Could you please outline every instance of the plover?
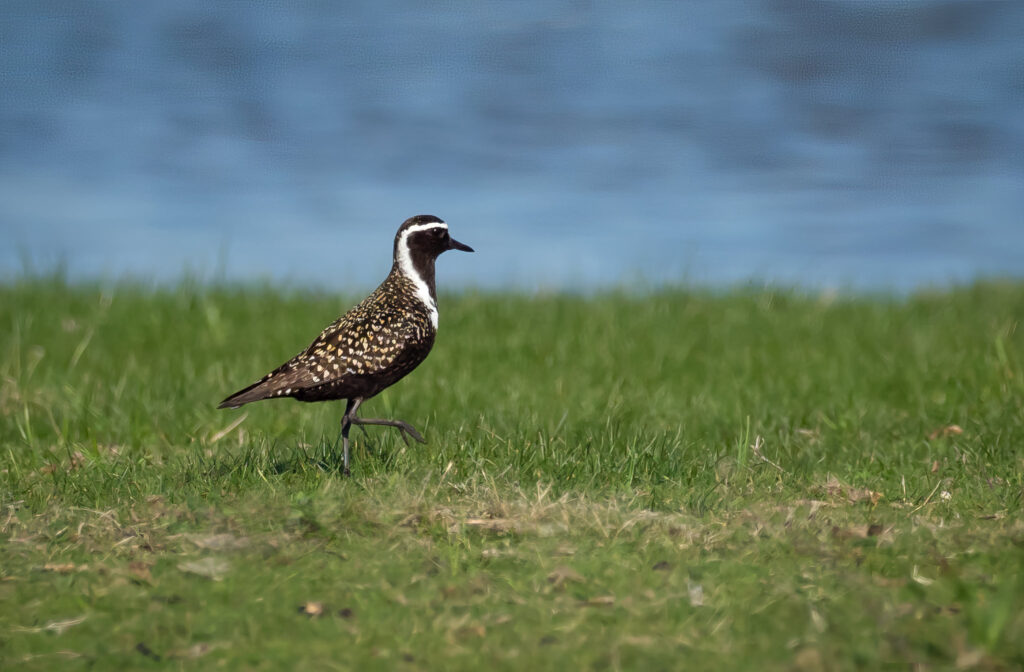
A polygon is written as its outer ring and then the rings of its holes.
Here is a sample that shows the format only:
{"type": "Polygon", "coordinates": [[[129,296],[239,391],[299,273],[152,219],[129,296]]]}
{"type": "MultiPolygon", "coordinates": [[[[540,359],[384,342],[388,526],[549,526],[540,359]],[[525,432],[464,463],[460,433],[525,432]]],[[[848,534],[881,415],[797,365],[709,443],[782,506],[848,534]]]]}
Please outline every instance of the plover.
{"type": "Polygon", "coordinates": [[[235,408],[257,400],[289,397],[306,402],[346,399],[347,403],[341,423],[344,457],[344,474],[349,474],[349,432],[353,424],[392,426],[419,442],[426,443],[418,431],[408,423],[392,419],[361,418],[356,415],[361,404],[407,375],[427,357],[434,343],[438,322],[438,314],[435,281],[435,261],[440,254],[451,249],[473,252],[472,248],[450,237],[447,224],[436,216],[418,215],[405,221],[398,230],[394,241],[392,269],[383,283],[365,299],[326,328],[306,349],[253,384],[233,394],[220,403],[218,408],[235,408]]]}

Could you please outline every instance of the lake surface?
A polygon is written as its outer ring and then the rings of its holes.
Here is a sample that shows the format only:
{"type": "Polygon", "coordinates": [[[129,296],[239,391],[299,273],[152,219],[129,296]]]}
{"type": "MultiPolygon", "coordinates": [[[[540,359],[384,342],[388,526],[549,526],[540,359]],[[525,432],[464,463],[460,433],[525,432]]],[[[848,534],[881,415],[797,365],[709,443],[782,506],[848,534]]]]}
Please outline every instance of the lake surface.
{"type": "Polygon", "coordinates": [[[1024,276],[1024,2],[947,1],[587,2],[173,2],[6,0],[0,21],[0,277],[63,263],[71,277],[138,277],[164,282],[190,271],[203,277],[280,282],[337,289],[373,287],[389,269],[393,232],[408,215],[431,212],[449,221],[454,236],[478,249],[476,255],[445,255],[438,264],[441,287],[592,288],[619,284],[681,282],[720,286],[743,282],[898,291],[995,275],[1024,276]]]}

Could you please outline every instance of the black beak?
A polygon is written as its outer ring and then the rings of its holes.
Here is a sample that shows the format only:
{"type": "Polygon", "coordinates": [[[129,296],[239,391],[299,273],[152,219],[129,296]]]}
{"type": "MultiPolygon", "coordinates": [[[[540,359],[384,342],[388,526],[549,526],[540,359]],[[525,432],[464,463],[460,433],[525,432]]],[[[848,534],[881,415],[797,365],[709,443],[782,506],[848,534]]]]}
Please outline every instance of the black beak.
{"type": "Polygon", "coordinates": [[[459,250],[467,252],[474,252],[473,248],[457,241],[453,238],[449,238],[449,245],[448,249],[452,249],[459,250]]]}

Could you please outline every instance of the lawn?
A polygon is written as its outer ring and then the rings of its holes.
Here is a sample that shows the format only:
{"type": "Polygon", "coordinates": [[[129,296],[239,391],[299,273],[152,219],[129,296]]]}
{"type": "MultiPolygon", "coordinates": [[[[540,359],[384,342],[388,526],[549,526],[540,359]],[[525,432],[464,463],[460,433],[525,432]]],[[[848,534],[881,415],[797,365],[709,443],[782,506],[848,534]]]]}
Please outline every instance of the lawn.
{"type": "Polygon", "coordinates": [[[294,354],[359,297],[263,287],[72,285],[57,277],[8,280],[0,293],[0,670],[137,669],[318,670],[377,669],[613,670],[1024,669],[1024,332],[1024,283],[990,282],[903,297],[809,293],[761,288],[624,290],[591,295],[470,292],[440,297],[440,330],[432,356],[409,377],[363,406],[364,415],[402,418],[417,427],[430,443],[406,446],[396,431],[380,426],[354,430],[352,477],[342,477],[338,425],[344,405],[267,401],[228,412],[215,404],[294,354]]]}

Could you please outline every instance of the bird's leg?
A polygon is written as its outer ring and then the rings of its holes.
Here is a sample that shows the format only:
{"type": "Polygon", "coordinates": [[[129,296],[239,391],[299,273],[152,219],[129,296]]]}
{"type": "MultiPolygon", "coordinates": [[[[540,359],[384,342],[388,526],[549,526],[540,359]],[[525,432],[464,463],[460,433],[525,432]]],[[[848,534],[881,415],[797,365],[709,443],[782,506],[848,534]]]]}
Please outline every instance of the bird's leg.
{"type": "Polygon", "coordinates": [[[414,427],[409,424],[399,420],[366,418],[360,418],[353,415],[350,419],[351,423],[359,425],[374,425],[395,427],[400,430],[400,434],[408,446],[408,441],[405,435],[407,435],[420,443],[426,443],[426,441],[418,431],[414,427]]]}
{"type": "Polygon", "coordinates": [[[363,400],[357,397],[347,400],[346,410],[341,422],[343,449],[343,472],[346,476],[350,475],[350,460],[349,433],[352,425],[373,425],[394,427],[400,430],[400,434],[404,442],[408,445],[406,435],[421,443],[427,442],[418,431],[411,425],[399,420],[368,418],[359,418],[356,413],[363,400]]]}
{"type": "Polygon", "coordinates": [[[341,426],[343,445],[343,473],[346,477],[350,475],[350,460],[349,437],[349,432],[355,419],[355,413],[362,401],[360,398],[347,399],[346,410],[341,422],[341,426]]]}

